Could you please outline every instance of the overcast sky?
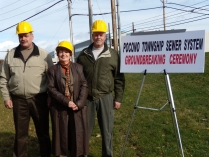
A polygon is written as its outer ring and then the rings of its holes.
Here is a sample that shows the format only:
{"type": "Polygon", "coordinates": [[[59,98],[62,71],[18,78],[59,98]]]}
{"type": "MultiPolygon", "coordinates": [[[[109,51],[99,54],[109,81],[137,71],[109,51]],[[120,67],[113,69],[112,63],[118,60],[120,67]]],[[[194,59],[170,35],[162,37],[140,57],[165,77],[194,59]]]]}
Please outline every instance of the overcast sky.
{"type": "MultiPolygon", "coordinates": [[[[18,39],[16,34],[16,26],[4,31],[3,30],[51,6],[56,3],[57,4],[45,11],[27,20],[33,25],[35,39],[33,40],[37,45],[49,51],[53,51],[57,45],[58,41],[65,40],[70,40],[69,19],[67,5],[67,0],[62,1],[58,4],[59,0],[6,0],[0,0],[0,51],[5,51],[18,45],[18,39]]],[[[140,31],[163,30],[163,9],[161,0],[119,0],[121,27],[121,31],[131,33],[132,27],[132,22],[134,22],[136,31],[140,31]],[[124,11],[130,11],[128,12],[122,12],[124,11]],[[137,10],[139,11],[132,11],[137,10]]],[[[167,30],[174,29],[187,29],[187,31],[198,30],[204,30],[209,33],[209,0],[165,0],[166,2],[165,6],[167,30]]],[[[89,16],[74,15],[72,18],[74,44],[85,40],[89,39],[89,16]]],[[[111,11],[111,0],[92,0],[92,6],[93,14],[107,13],[111,11]]],[[[88,0],[72,0],[72,14],[88,14],[88,0]]],[[[93,21],[99,19],[104,20],[111,25],[111,14],[104,15],[93,16],[93,21]]],[[[0,52],[0,60],[5,57],[6,52],[0,52]]]]}

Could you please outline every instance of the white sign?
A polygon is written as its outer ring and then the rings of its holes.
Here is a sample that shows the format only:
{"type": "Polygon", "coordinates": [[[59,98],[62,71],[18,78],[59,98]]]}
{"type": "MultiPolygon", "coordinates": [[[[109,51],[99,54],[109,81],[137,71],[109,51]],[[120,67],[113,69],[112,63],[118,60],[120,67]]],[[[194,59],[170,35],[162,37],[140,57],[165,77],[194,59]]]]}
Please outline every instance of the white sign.
{"type": "Polygon", "coordinates": [[[125,36],[121,38],[121,43],[120,47],[121,53],[121,72],[140,73],[144,72],[145,68],[147,71],[147,73],[157,73],[164,72],[165,69],[167,73],[204,73],[205,58],[205,54],[204,50],[205,44],[205,31],[189,31],[191,32],[178,33],[149,35],[131,36],[125,36]]]}

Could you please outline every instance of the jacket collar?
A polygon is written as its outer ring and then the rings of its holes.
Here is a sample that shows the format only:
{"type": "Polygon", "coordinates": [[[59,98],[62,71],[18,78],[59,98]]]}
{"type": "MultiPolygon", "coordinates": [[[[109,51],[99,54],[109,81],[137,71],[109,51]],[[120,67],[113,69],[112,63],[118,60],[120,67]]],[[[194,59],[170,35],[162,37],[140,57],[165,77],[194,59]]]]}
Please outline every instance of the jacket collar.
{"type": "MultiPolygon", "coordinates": [[[[22,56],[20,49],[20,43],[16,49],[15,48],[14,58],[21,58],[22,56]]],[[[38,47],[37,47],[33,42],[34,46],[33,50],[30,56],[31,58],[31,56],[35,56],[40,55],[38,47]]]]}
{"type": "MultiPolygon", "coordinates": [[[[60,92],[61,90],[64,94],[65,90],[65,85],[60,81],[62,77],[63,78],[66,79],[64,73],[62,72],[62,68],[60,62],[59,62],[56,64],[57,68],[56,74],[57,80],[56,78],[58,86],[60,92]]],[[[75,75],[74,75],[76,72],[76,68],[74,63],[72,62],[71,61],[70,66],[73,78],[75,75]]],[[[73,81],[72,83],[74,84],[73,81]]]]}
{"type": "MultiPolygon", "coordinates": [[[[103,56],[104,54],[107,58],[107,54],[110,54],[108,46],[105,42],[104,44],[104,48],[102,52],[100,53],[99,57],[103,56]]],[[[94,43],[93,43],[86,49],[87,50],[83,52],[86,53],[88,55],[89,55],[94,58],[94,56],[92,52],[93,47],[94,43]]]]}
{"type": "Polygon", "coordinates": [[[57,79],[56,80],[58,85],[59,91],[64,92],[65,92],[65,87],[62,83],[62,81],[60,81],[62,77],[63,78],[64,78],[64,74],[62,72],[62,68],[60,63],[59,62],[56,64],[57,68],[56,75],[57,79]]]}

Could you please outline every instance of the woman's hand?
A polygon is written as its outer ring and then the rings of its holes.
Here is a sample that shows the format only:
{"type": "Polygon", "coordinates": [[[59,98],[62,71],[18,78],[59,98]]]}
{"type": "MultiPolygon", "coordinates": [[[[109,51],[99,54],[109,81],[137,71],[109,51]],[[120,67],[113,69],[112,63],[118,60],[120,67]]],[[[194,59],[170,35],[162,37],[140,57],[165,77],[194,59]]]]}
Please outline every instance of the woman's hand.
{"type": "Polygon", "coordinates": [[[71,108],[73,110],[78,110],[78,108],[76,104],[74,102],[70,101],[69,100],[68,107],[71,108]]]}

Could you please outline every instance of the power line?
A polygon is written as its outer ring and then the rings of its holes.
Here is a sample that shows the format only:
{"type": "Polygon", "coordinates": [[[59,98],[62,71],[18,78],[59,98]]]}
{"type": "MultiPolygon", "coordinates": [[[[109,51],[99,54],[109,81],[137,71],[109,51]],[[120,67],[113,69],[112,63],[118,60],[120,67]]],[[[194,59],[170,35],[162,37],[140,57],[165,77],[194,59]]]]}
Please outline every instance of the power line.
{"type": "MultiPolygon", "coordinates": [[[[121,11],[122,14],[122,12],[126,12],[139,11],[153,9],[160,8],[162,7],[156,7],[154,8],[139,9],[133,10],[121,11]]],[[[99,15],[103,15],[110,14],[110,12],[106,13],[98,14],[93,14],[94,16],[99,15]]],[[[72,16],[80,15],[87,16],[89,15],[87,14],[73,14],[72,16]]],[[[190,12],[192,11],[182,10],[184,9],[172,8],[174,9],[188,12],[190,12]]],[[[205,15],[209,15],[209,14],[200,13],[196,12],[192,12],[193,13],[195,13],[205,15]]],[[[196,21],[201,20],[203,19],[199,19],[197,20],[193,20],[196,21]]],[[[169,25],[169,27],[172,26],[174,25],[169,25]]],[[[190,21],[188,22],[192,22],[194,21],[190,21]]],[[[207,18],[202,18],[205,19],[207,18]]],[[[187,23],[186,21],[185,23],[187,23]]]]}
{"type": "Polygon", "coordinates": [[[2,9],[12,5],[20,1],[21,0],[18,0],[14,2],[9,4],[10,5],[7,5],[1,8],[0,9],[2,9]]]}
{"type": "MultiPolygon", "coordinates": [[[[134,21],[137,23],[138,22],[147,21],[145,20],[156,18],[158,16],[156,16],[146,19],[138,21],[134,21]]],[[[205,0],[200,2],[199,2],[192,5],[191,6],[197,5],[205,2],[209,0],[205,0]]],[[[167,15],[171,13],[175,12],[177,11],[170,11],[172,12],[168,12],[167,15]]],[[[122,26],[130,25],[133,25],[131,24],[127,24],[125,25],[122,26]]],[[[185,6],[184,8],[186,8],[185,6]]],[[[130,26],[130,27],[131,27],[132,26],[130,26]]]]}
{"type": "MultiPolygon", "coordinates": [[[[184,12],[196,13],[196,14],[201,14],[201,15],[209,15],[209,14],[201,13],[200,12],[188,11],[188,10],[178,9],[179,8],[167,7],[167,6],[165,6],[166,8],[171,8],[171,9],[180,10],[180,11],[184,11],[184,12]]],[[[125,28],[129,28],[129,27],[125,27],[125,28]]],[[[138,25],[140,25],[139,23],[138,25]]],[[[149,21],[150,22],[150,21],[149,21]]],[[[131,27],[131,26],[130,26],[131,27]]],[[[123,29],[124,29],[124,28],[123,29]]]]}
{"type": "Polygon", "coordinates": [[[27,3],[22,6],[15,8],[7,12],[0,14],[1,15],[2,15],[6,14],[10,12],[17,11],[15,10],[23,7],[27,5],[32,3],[33,2],[37,0],[33,0],[32,2],[27,3]]]}
{"type": "MultiPolygon", "coordinates": [[[[129,12],[140,11],[151,10],[160,8],[162,7],[154,7],[150,8],[140,9],[131,10],[121,11],[121,13],[129,12]]],[[[45,11],[57,4],[65,0],[61,0],[59,1],[47,8],[35,14],[24,20],[22,21],[25,21],[45,11]]],[[[111,14],[111,12],[108,12],[104,13],[92,14],[95,16],[100,15],[104,15],[111,14]]],[[[77,15],[84,16],[89,16],[89,14],[72,14],[71,18],[73,16],[79,16],[77,15]]],[[[191,11],[180,9],[177,8],[167,7],[170,8],[183,11],[190,12],[191,12],[191,11]]],[[[16,25],[18,25],[16,24],[14,25],[13,25],[5,29],[0,31],[1,32],[2,32],[15,26],[16,25]]],[[[196,12],[192,12],[192,13],[196,13],[204,15],[209,15],[209,14],[200,13],[196,12]]]]}
{"type": "Polygon", "coordinates": [[[62,10],[68,7],[67,6],[66,4],[65,6],[61,7],[58,9],[43,15],[40,17],[35,18],[35,19],[30,20],[28,21],[32,21],[39,20],[41,18],[43,18],[47,16],[51,15],[60,11],[64,11],[62,10]]]}
{"type": "MultiPolygon", "coordinates": [[[[192,11],[185,10],[176,8],[170,7],[165,6],[165,7],[174,9],[182,11],[187,12],[195,13],[203,15],[209,15],[209,14],[206,14],[192,11]]],[[[126,12],[139,11],[153,9],[160,8],[162,7],[154,7],[156,8],[152,8],[140,9],[132,10],[124,11],[120,11],[122,12],[126,12]]],[[[85,15],[87,14],[75,14],[71,16],[80,15],[85,15]]],[[[109,13],[102,13],[103,15],[106,14],[111,14],[109,13]]],[[[100,14],[92,14],[95,15],[102,15],[100,14]]],[[[89,15],[87,15],[87,16],[88,16],[89,15]]]]}
{"type": "MultiPolygon", "coordinates": [[[[189,6],[176,3],[175,3],[170,2],[166,4],[173,4],[177,5],[191,8],[195,9],[206,10],[204,11],[209,11],[209,10],[205,9],[198,8],[189,6]]],[[[208,6],[207,4],[206,6],[208,6]]]]}
{"type": "MultiPolygon", "coordinates": [[[[61,1],[65,1],[63,0],[61,0],[59,1],[47,8],[35,14],[24,20],[22,21],[25,21],[43,12],[47,10],[53,6],[61,2],[61,1]]],[[[146,10],[157,9],[161,7],[152,7],[154,8],[139,9],[133,10],[121,11],[121,13],[124,12],[141,11],[146,10]]],[[[92,14],[95,16],[100,15],[104,15],[111,14],[111,12],[107,12],[107,13],[92,14]]],[[[7,28],[0,31],[1,32],[2,32],[11,28],[17,25],[18,24],[15,24],[7,28]]],[[[88,16],[88,14],[74,14],[70,17],[80,15],[84,16],[88,16]]],[[[2,21],[1,19],[0,21],[2,21]]]]}
{"type": "Polygon", "coordinates": [[[171,7],[166,6],[166,8],[168,8],[182,11],[187,12],[196,13],[196,14],[209,15],[209,14],[202,13],[198,12],[196,12],[192,10],[188,11],[190,10],[185,10],[171,7]]]}
{"type": "MultiPolygon", "coordinates": [[[[209,18],[209,17],[204,17],[206,18],[195,19],[197,20],[192,20],[185,22],[181,22],[176,24],[172,24],[173,23],[180,22],[178,21],[169,23],[167,23],[171,25],[167,25],[167,27],[169,27],[179,25],[193,22],[206,19],[209,18]]],[[[163,28],[162,24],[161,27],[156,27],[160,25],[154,25],[156,26],[152,26],[156,28],[148,29],[146,31],[150,30],[154,30],[158,29],[163,28]]],[[[131,30],[127,30],[129,31],[124,31],[124,33],[127,33],[133,31],[131,30]]],[[[200,17],[205,16],[207,15],[203,15],[201,16],[197,16],[200,17]]],[[[152,27],[147,27],[150,28],[152,27]]],[[[188,20],[187,18],[186,20],[188,20]]],[[[182,21],[181,19],[180,21],[182,21]]]]}
{"type": "MultiPolygon", "coordinates": [[[[169,16],[167,16],[167,21],[168,20],[182,16],[184,16],[192,13],[187,13],[181,12],[183,13],[179,13],[173,14],[169,16]],[[173,15],[178,15],[180,16],[176,16],[172,18],[168,18],[169,17],[175,16],[173,15]]],[[[161,19],[162,21],[162,18],[158,18],[158,19],[146,21],[146,22],[135,24],[134,26],[140,25],[140,26],[151,23],[160,21],[161,19]]],[[[126,26],[128,27],[123,27],[123,29],[126,29],[131,27],[133,26],[126,26]]],[[[202,6],[200,7],[204,7],[206,6],[202,6]]]]}
{"type": "MultiPolygon", "coordinates": [[[[50,45],[51,42],[58,32],[66,20],[68,16],[68,14],[66,17],[56,32],[53,36],[48,45],[50,45]]],[[[71,7],[75,1],[76,0],[73,1],[71,7]]]]}
{"type": "MultiPolygon", "coordinates": [[[[186,19],[177,21],[174,21],[166,24],[171,24],[183,21],[190,20],[192,18],[190,18],[186,19]]],[[[200,15],[202,16],[193,17],[192,19],[199,18],[200,17],[207,16],[205,15],[200,15]]],[[[137,28],[139,29],[152,28],[150,27],[145,27],[143,28],[137,28]]],[[[154,26],[151,27],[160,26],[162,25],[160,25],[156,25],[154,26]]]]}
{"type": "Polygon", "coordinates": [[[209,18],[209,17],[205,17],[205,18],[198,19],[186,22],[180,23],[173,25],[169,25],[168,27],[179,25],[193,22],[206,19],[209,18]]]}
{"type": "MultiPolygon", "coordinates": [[[[59,3],[65,0],[61,0],[57,2],[45,9],[27,18],[22,21],[25,21],[31,18],[36,16],[41,13],[49,9],[59,3]]],[[[7,28],[0,31],[1,32],[2,32],[11,28],[17,25],[18,24],[15,24],[7,28]]]]}
{"type": "MultiPolygon", "coordinates": [[[[56,32],[53,36],[48,45],[50,45],[51,42],[56,35],[58,31],[59,31],[61,27],[64,23],[68,16],[68,14],[66,17],[56,32]]],[[[70,3],[72,4],[71,7],[72,7],[75,1],[75,0],[74,1],[70,3]]],[[[67,4],[66,7],[68,7],[67,4]]]]}
{"type": "MultiPolygon", "coordinates": [[[[0,20],[1,21],[3,21],[14,17],[18,16],[27,12],[31,12],[30,11],[41,7],[42,6],[49,4],[47,3],[44,4],[29,10],[21,13],[19,14],[17,14],[13,16],[0,20]]],[[[35,1],[37,0],[33,0],[35,1]]],[[[18,9],[17,7],[16,9],[18,9]]],[[[54,1],[55,0],[53,0],[53,1],[54,1]]],[[[24,4],[24,6],[25,6],[25,5],[24,4]]],[[[1,13],[1,15],[2,15],[2,14],[1,13]]]]}
{"type": "Polygon", "coordinates": [[[121,11],[122,12],[128,12],[141,11],[150,10],[162,8],[163,7],[152,7],[152,8],[138,9],[133,10],[121,11]]]}
{"type": "MultiPolygon", "coordinates": [[[[153,7],[153,8],[139,9],[132,10],[120,11],[121,13],[128,12],[140,11],[149,10],[161,8],[162,7],[153,7]]],[[[100,15],[104,15],[111,14],[111,12],[105,12],[107,13],[102,13],[92,14],[95,16],[100,15]]],[[[72,14],[71,18],[73,16],[79,16],[77,15],[84,16],[89,16],[89,14],[72,14]]]]}
{"type": "Polygon", "coordinates": [[[68,16],[69,15],[67,15],[62,23],[56,32],[53,36],[48,45],[49,45],[58,32],[62,26],[63,24],[66,20],[68,16]]]}
{"type": "Polygon", "coordinates": [[[24,20],[25,21],[43,12],[49,9],[59,3],[65,0],[61,0],[57,2],[45,9],[31,16],[24,20]]]}
{"type": "MultiPolygon", "coordinates": [[[[100,8],[97,0],[96,1],[96,2],[100,11],[101,14],[101,9],[100,8]]],[[[102,16],[103,20],[104,20],[103,14],[102,16]]]]}

